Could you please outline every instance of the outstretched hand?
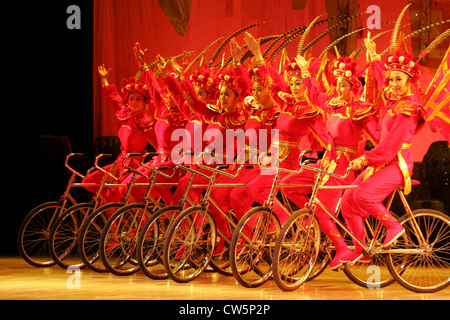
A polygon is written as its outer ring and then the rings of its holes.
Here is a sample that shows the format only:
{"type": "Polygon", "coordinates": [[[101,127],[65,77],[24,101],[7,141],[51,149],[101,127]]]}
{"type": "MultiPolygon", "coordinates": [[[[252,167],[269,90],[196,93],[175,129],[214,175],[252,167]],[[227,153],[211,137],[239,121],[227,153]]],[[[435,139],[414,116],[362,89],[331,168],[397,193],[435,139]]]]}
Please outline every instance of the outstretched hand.
{"type": "Polygon", "coordinates": [[[235,38],[233,37],[230,41],[230,48],[231,54],[233,57],[234,61],[239,61],[242,55],[242,49],[238,44],[235,38]]]}
{"type": "Polygon", "coordinates": [[[104,85],[109,85],[107,77],[109,73],[112,69],[113,68],[106,69],[104,65],[104,64],[98,66],[98,72],[100,76],[101,80],[104,85]]]}
{"type": "Polygon", "coordinates": [[[297,64],[300,68],[302,72],[308,72],[310,64],[311,64],[312,60],[312,58],[310,58],[307,62],[306,60],[303,56],[299,55],[298,54],[295,58],[295,60],[297,64]]]}
{"type": "Polygon", "coordinates": [[[367,51],[368,49],[369,54],[373,61],[377,56],[376,49],[376,43],[371,39],[369,39],[365,38],[364,41],[367,51]]]}
{"type": "Polygon", "coordinates": [[[167,72],[168,70],[168,65],[170,60],[165,60],[162,56],[158,54],[156,57],[158,69],[163,73],[167,72]]]}
{"type": "Polygon", "coordinates": [[[183,74],[183,69],[178,63],[175,58],[171,58],[173,59],[170,59],[170,63],[171,63],[173,69],[177,75],[178,76],[182,76],[183,74]]]}
{"type": "Polygon", "coordinates": [[[244,37],[244,41],[245,41],[247,45],[249,50],[255,55],[260,52],[260,39],[256,40],[250,33],[246,32],[245,31],[244,37]]]}
{"type": "Polygon", "coordinates": [[[145,65],[145,57],[147,50],[148,49],[142,50],[141,49],[139,42],[136,42],[135,46],[133,48],[134,54],[140,66],[141,67],[145,65]]]}
{"type": "Polygon", "coordinates": [[[108,74],[112,69],[113,68],[106,69],[103,63],[102,65],[98,66],[98,72],[100,76],[100,77],[105,78],[109,75],[108,74]]]}

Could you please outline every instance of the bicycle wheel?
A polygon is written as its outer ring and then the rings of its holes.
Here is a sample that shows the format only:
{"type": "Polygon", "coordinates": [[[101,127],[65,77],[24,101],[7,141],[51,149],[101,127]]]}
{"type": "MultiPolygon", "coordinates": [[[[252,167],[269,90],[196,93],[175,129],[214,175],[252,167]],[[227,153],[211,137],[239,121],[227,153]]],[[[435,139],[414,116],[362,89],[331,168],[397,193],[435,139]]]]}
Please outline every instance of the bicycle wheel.
{"type": "Polygon", "coordinates": [[[67,209],[57,220],[50,231],[49,246],[52,257],[56,264],[64,268],[73,267],[84,268],[85,266],[84,262],[82,261],[78,251],[78,238],[80,227],[86,217],[90,215],[95,208],[95,203],[90,202],[88,203],[83,203],[75,205],[67,209]]]}
{"type": "Polygon", "coordinates": [[[310,281],[321,275],[331,261],[331,255],[335,249],[333,244],[325,234],[321,232],[321,238],[319,246],[319,250],[317,258],[315,263],[313,269],[306,280],[306,281],[310,281]]]}
{"type": "Polygon", "coordinates": [[[169,277],[175,281],[181,283],[192,281],[201,274],[208,265],[211,259],[213,253],[216,240],[216,225],[211,213],[203,206],[194,206],[183,211],[177,218],[167,232],[164,245],[164,252],[163,256],[164,266],[169,277]]]}
{"type": "Polygon", "coordinates": [[[146,205],[135,203],[123,207],[113,214],[104,227],[100,240],[100,255],[102,262],[107,270],[116,275],[123,276],[130,275],[140,270],[136,260],[136,245],[140,229],[150,216],[152,215],[153,211],[147,211],[151,208],[146,209],[146,205]]]}
{"type": "Polygon", "coordinates": [[[450,283],[450,219],[444,214],[438,211],[427,209],[420,209],[412,211],[412,216],[408,214],[404,215],[398,222],[406,229],[406,236],[399,239],[396,244],[392,245],[389,251],[386,255],[386,263],[392,275],[399,284],[409,290],[420,293],[432,293],[446,288],[450,283]]]}
{"type": "MultiPolygon", "coordinates": [[[[353,264],[346,264],[343,271],[350,280],[359,286],[372,289],[382,288],[392,284],[395,280],[389,271],[385,262],[384,253],[376,253],[371,256],[370,264],[357,262],[353,264]]],[[[374,234],[379,226],[380,222],[371,215],[369,218],[365,219],[364,224],[366,239],[367,244],[373,243],[374,248],[379,247],[382,245],[386,232],[386,228],[382,225],[378,236],[374,234]]],[[[349,248],[353,249],[354,247],[352,239],[349,235],[344,235],[344,238],[347,243],[349,248]]],[[[397,220],[399,219],[396,214],[391,212],[392,216],[397,220]]]]}
{"type": "Polygon", "coordinates": [[[98,272],[109,272],[104,266],[100,258],[100,239],[102,231],[108,220],[116,211],[125,205],[122,203],[109,203],[100,207],[96,210],[85,220],[80,229],[80,233],[78,239],[78,251],[82,260],[87,267],[92,270],[98,272]]]}
{"type": "MultiPolygon", "coordinates": [[[[215,249],[214,253],[210,262],[210,267],[215,271],[223,275],[229,276],[233,275],[231,268],[230,257],[230,253],[231,239],[226,237],[219,232],[217,233],[215,249]]],[[[234,227],[229,221],[227,224],[229,230],[232,235],[237,224],[237,220],[233,212],[230,211],[226,213],[234,222],[234,227]]]]}
{"type": "Polygon", "coordinates": [[[56,265],[50,253],[49,244],[50,229],[58,217],[63,211],[62,202],[55,201],[42,204],[30,211],[26,216],[20,226],[17,238],[17,245],[20,256],[28,263],[33,266],[40,267],[46,267],[56,265]]]}
{"type": "Polygon", "coordinates": [[[165,279],[169,277],[164,267],[163,262],[164,241],[167,231],[173,223],[176,218],[181,213],[182,207],[178,206],[169,206],[157,210],[148,220],[142,228],[138,238],[136,253],[137,261],[141,271],[147,276],[152,279],[165,279]]]}
{"type": "Polygon", "coordinates": [[[214,254],[213,255],[210,262],[210,267],[215,271],[223,275],[228,276],[232,276],[233,274],[231,269],[229,249],[230,247],[230,239],[226,238],[219,234],[217,234],[214,254]]]}
{"type": "Polygon", "coordinates": [[[261,206],[252,209],[242,217],[237,226],[232,238],[230,250],[230,261],[233,274],[237,281],[242,285],[246,287],[257,287],[265,283],[272,276],[272,254],[275,242],[280,231],[280,224],[276,215],[272,213],[270,209],[266,207],[261,206]]]}
{"type": "Polygon", "coordinates": [[[291,291],[300,287],[308,278],[314,267],[319,252],[319,248],[321,237],[321,232],[316,218],[312,216],[311,211],[307,209],[302,209],[293,213],[292,215],[283,226],[277,239],[273,253],[273,277],[278,287],[285,291],[291,291]]]}

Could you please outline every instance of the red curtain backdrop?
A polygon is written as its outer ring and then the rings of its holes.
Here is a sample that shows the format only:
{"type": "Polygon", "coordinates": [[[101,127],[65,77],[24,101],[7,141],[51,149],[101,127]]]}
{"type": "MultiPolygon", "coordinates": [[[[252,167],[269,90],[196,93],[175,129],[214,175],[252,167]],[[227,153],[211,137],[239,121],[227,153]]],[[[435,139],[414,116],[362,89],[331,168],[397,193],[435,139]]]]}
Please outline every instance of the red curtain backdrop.
{"type": "MultiPolygon", "coordinates": [[[[181,2],[191,1],[189,20],[184,36],[178,33],[158,3],[165,0],[94,0],[93,40],[94,44],[93,61],[94,137],[117,135],[118,125],[114,113],[102,95],[100,81],[97,70],[98,65],[104,64],[106,68],[112,68],[109,78],[110,83],[116,83],[120,89],[122,78],[136,75],[138,67],[131,48],[138,40],[143,48],[147,48],[147,62],[152,62],[158,53],[165,57],[175,56],[189,50],[202,50],[220,36],[227,36],[248,25],[260,22],[264,23],[248,31],[256,37],[281,34],[291,29],[308,24],[316,17],[327,12],[324,0],[315,1],[307,0],[304,9],[294,9],[293,4],[305,3],[304,1],[278,0],[176,0],[181,2]]],[[[359,12],[365,12],[368,6],[375,4],[381,8],[381,22],[395,21],[403,7],[407,4],[408,0],[394,1],[359,0],[359,12]]],[[[327,35],[313,47],[312,53],[316,58],[331,41],[327,35]]],[[[442,137],[433,136],[433,132],[427,131],[425,144],[417,155],[419,162],[428,148],[430,139],[443,140],[442,137]]],[[[324,24],[312,30],[306,43],[308,43],[328,28],[328,24],[324,24]]],[[[376,40],[381,52],[388,46],[390,33],[376,40]]],[[[287,47],[289,58],[295,55],[300,38],[298,38],[287,47]]],[[[365,26],[369,14],[360,16],[357,26],[365,26]]],[[[382,30],[373,30],[374,34],[392,28],[394,24],[382,25],[382,30]]],[[[408,26],[401,30],[409,35],[411,27],[408,26]]],[[[210,48],[208,58],[216,50],[217,46],[210,48]]],[[[240,45],[244,44],[241,34],[237,39],[240,45]]],[[[403,21],[409,21],[409,14],[407,10],[403,21]]],[[[223,50],[229,57],[229,45],[223,50]]],[[[359,56],[364,60],[364,53],[359,56]]],[[[220,55],[216,61],[222,60],[220,55]]]]}

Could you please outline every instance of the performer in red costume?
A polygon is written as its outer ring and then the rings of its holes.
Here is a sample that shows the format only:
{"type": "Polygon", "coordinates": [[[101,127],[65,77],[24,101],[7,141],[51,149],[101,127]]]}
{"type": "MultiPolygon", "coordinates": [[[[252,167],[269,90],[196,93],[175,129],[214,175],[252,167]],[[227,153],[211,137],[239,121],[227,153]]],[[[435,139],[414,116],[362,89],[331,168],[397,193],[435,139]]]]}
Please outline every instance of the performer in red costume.
{"type": "MultiPolygon", "coordinates": [[[[118,133],[121,144],[121,153],[113,163],[103,168],[110,172],[118,178],[124,171],[123,160],[127,153],[135,153],[144,154],[146,150],[146,146],[150,142],[153,146],[157,145],[154,129],[155,120],[150,102],[150,96],[146,85],[137,81],[133,78],[127,79],[123,79],[124,86],[121,90],[123,97],[120,94],[115,84],[109,84],[108,79],[108,71],[103,65],[98,67],[98,71],[102,82],[102,90],[109,103],[116,111],[116,117],[122,123],[118,133]]],[[[104,176],[103,171],[97,170],[92,172],[83,179],[83,183],[100,183],[104,176]]],[[[102,194],[107,201],[120,201],[121,196],[117,188],[107,188],[102,194]]],[[[135,168],[139,168],[141,161],[141,157],[128,158],[128,166],[135,168]]],[[[122,183],[126,176],[122,176],[116,183],[122,183]]],[[[86,188],[93,192],[97,192],[98,188],[86,188]]]]}
{"type": "MultiPolygon", "coordinates": [[[[177,87],[168,87],[167,84],[166,74],[163,74],[163,78],[159,81],[153,74],[145,62],[145,54],[146,50],[141,50],[139,43],[136,43],[134,50],[135,56],[139,64],[143,81],[147,86],[156,111],[156,117],[155,132],[157,140],[157,149],[158,155],[145,165],[154,168],[161,166],[165,166],[173,169],[176,165],[172,159],[177,159],[179,155],[172,155],[172,150],[180,141],[173,138],[174,131],[178,129],[182,129],[186,126],[187,121],[185,116],[178,107],[184,103],[184,97],[182,91],[177,91],[177,87]]],[[[155,187],[155,191],[160,195],[165,203],[170,203],[172,197],[172,193],[169,187],[155,187]]],[[[134,188],[132,191],[133,198],[139,201],[145,194],[146,188],[134,188]]],[[[155,182],[163,182],[167,183],[176,182],[179,178],[175,176],[171,179],[158,175],[155,182]]],[[[158,56],[158,66],[164,73],[167,69],[167,63],[162,57],[158,56]]],[[[144,183],[148,182],[146,178],[142,176],[137,176],[136,183],[144,183]]],[[[138,170],[148,176],[151,172],[141,166],[138,170]]],[[[131,175],[124,181],[125,185],[130,183],[131,175]]],[[[126,188],[120,188],[121,195],[125,193],[126,188]]],[[[172,173],[168,169],[167,173],[172,173]]]]}
{"type": "MultiPolygon", "coordinates": [[[[238,164],[257,164],[258,159],[261,152],[267,152],[271,145],[272,141],[272,129],[276,129],[277,118],[279,114],[281,100],[272,92],[287,91],[287,86],[284,80],[274,68],[265,65],[260,49],[259,41],[255,40],[251,34],[246,33],[244,39],[249,49],[260,64],[249,70],[248,75],[252,82],[252,95],[247,97],[244,101],[244,106],[247,112],[247,120],[245,126],[246,137],[245,144],[245,159],[237,159],[238,164]]],[[[253,202],[250,203],[246,188],[242,187],[236,188],[221,188],[213,191],[213,198],[219,202],[223,210],[228,210],[232,207],[238,220],[246,213],[253,202]]],[[[222,177],[221,183],[233,183],[246,184],[261,174],[261,168],[257,165],[252,168],[243,168],[239,176],[235,178],[222,177]]],[[[241,49],[235,40],[231,42],[235,65],[240,65],[241,49]]]]}
{"type": "MultiPolygon", "coordinates": [[[[243,129],[246,121],[246,116],[242,104],[243,99],[248,95],[250,86],[250,80],[242,76],[245,74],[245,68],[240,65],[230,70],[224,69],[217,73],[215,81],[219,86],[219,92],[218,105],[208,105],[204,103],[194,103],[190,106],[196,113],[201,115],[206,118],[208,124],[204,132],[205,148],[203,161],[210,166],[216,166],[222,164],[232,164],[239,149],[245,146],[239,146],[234,138],[230,141],[230,133],[234,133],[239,129],[243,129]]],[[[217,227],[226,235],[231,237],[225,218],[211,207],[215,219],[217,227]]],[[[194,184],[208,184],[207,180],[197,175],[194,178],[194,184]]],[[[187,180],[191,173],[182,178],[187,180]]],[[[203,173],[210,174],[206,169],[203,173]]]]}
{"type": "MultiPolygon", "coordinates": [[[[206,108],[216,108],[212,104],[217,92],[217,86],[214,80],[214,76],[211,69],[207,69],[196,72],[186,79],[182,69],[175,61],[171,61],[173,69],[177,75],[178,81],[174,78],[169,78],[170,86],[179,86],[179,90],[183,91],[186,100],[182,107],[182,111],[188,120],[185,130],[185,140],[177,146],[181,150],[186,154],[180,159],[180,163],[187,165],[193,165],[197,156],[201,154],[206,146],[206,142],[202,139],[208,125],[209,119],[194,110],[202,110],[206,108]]],[[[172,200],[173,206],[179,201],[187,186],[187,183],[191,174],[189,173],[180,177],[177,189],[174,194],[172,200]]],[[[196,189],[191,189],[189,193],[189,198],[197,204],[200,199],[200,192],[196,189]]]]}
{"type": "MultiPolygon", "coordinates": [[[[295,170],[299,169],[299,159],[300,151],[299,146],[302,138],[306,136],[311,137],[313,132],[314,136],[321,145],[320,150],[325,148],[334,155],[334,145],[332,137],[326,128],[319,110],[316,106],[309,104],[306,99],[305,94],[305,88],[303,82],[305,75],[293,58],[282,71],[289,86],[290,94],[282,92],[273,92],[274,95],[278,94],[284,101],[278,117],[276,129],[278,129],[279,139],[272,140],[271,153],[277,157],[281,168],[285,168],[295,170]]],[[[247,184],[247,191],[249,196],[245,205],[251,206],[255,201],[261,204],[268,199],[273,181],[274,175],[259,175],[247,184]]],[[[274,210],[282,224],[288,219],[288,215],[280,208],[274,204],[274,210]]],[[[316,141],[312,139],[312,145],[317,145],[316,141]]],[[[282,178],[287,174],[282,172],[280,176],[282,178]]],[[[241,208],[248,211],[251,207],[243,208],[241,208]]],[[[320,151],[316,146],[316,151],[320,151]]]]}
{"type": "MultiPolygon", "coordinates": [[[[365,145],[364,131],[370,136],[371,140],[376,142],[379,135],[377,111],[372,105],[364,102],[357,97],[362,86],[357,76],[356,63],[350,57],[336,59],[338,60],[334,63],[335,90],[331,95],[327,95],[315,80],[310,76],[303,79],[303,83],[308,90],[308,99],[315,105],[321,107],[326,115],[327,120],[326,125],[334,140],[336,156],[331,158],[328,154],[314,166],[343,176],[350,162],[358,156],[365,145]]],[[[336,248],[336,254],[330,264],[332,271],[342,266],[340,253],[344,253],[347,246],[334,222],[318,205],[315,211],[321,229],[333,243],[336,248]]],[[[313,185],[316,172],[308,169],[299,174],[289,174],[281,180],[281,184],[313,185]]],[[[286,187],[282,189],[289,199],[302,208],[309,199],[308,195],[313,190],[309,187],[293,188],[286,187]]],[[[323,204],[333,212],[341,195],[344,190],[319,190],[317,196],[323,204]]],[[[329,186],[350,185],[356,177],[352,170],[346,179],[342,179],[326,176],[322,183],[329,186]]],[[[309,63],[300,55],[297,60],[304,74],[308,74],[309,63]]]]}
{"type": "MultiPolygon", "coordinates": [[[[405,195],[411,191],[411,182],[410,177],[413,167],[412,153],[410,148],[413,142],[414,135],[420,131],[424,123],[424,110],[413,94],[413,87],[417,82],[420,75],[419,66],[413,62],[411,54],[404,54],[399,50],[386,56],[384,65],[380,60],[379,56],[375,53],[376,48],[374,42],[370,40],[365,40],[373,61],[372,66],[377,80],[381,85],[384,72],[388,73],[387,83],[389,84],[389,90],[385,95],[386,100],[382,116],[382,123],[380,143],[350,163],[353,169],[357,170],[369,166],[366,170],[357,177],[354,182],[358,187],[345,193],[342,205],[342,212],[349,229],[364,243],[365,239],[363,221],[371,215],[380,221],[388,229],[383,245],[389,246],[404,233],[404,229],[384,206],[382,202],[397,186],[404,186],[405,195]]],[[[362,248],[355,243],[355,251],[346,250],[346,255],[342,256],[341,261],[346,262],[353,261],[362,254],[362,248]]]]}

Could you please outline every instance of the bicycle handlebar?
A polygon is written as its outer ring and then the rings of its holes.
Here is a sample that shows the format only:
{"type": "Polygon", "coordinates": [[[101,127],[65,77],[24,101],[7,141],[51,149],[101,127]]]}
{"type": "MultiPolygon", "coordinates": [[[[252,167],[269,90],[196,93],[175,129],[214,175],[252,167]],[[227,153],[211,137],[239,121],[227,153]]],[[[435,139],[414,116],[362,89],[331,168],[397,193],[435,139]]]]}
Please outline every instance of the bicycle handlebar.
{"type": "MultiPolygon", "coordinates": [[[[174,168],[172,174],[170,175],[167,174],[160,171],[161,170],[165,170],[170,168],[167,166],[161,166],[155,167],[153,168],[145,165],[145,161],[148,156],[151,155],[158,155],[158,153],[156,152],[147,152],[142,156],[141,165],[144,168],[154,173],[162,175],[170,179],[174,177],[176,172],[177,167],[174,168]]],[[[151,179],[150,177],[139,171],[133,168],[132,168],[125,164],[125,160],[130,156],[141,156],[141,154],[137,153],[128,153],[124,158],[123,163],[124,167],[131,171],[144,177],[147,179],[151,179]]]]}
{"type": "Polygon", "coordinates": [[[347,167],[346,171],[344,175],[339,175],[332,172],[329,172],[325,170],[310,166],[307,165],[313,161],[316,162],[320,159],[309,159],[303,160],[305,155],[313,152],[312,150],[308,149],[301,152],[299,156],[299,163],[300,167],[299,170],[295,170],[271,166],[267,166],[262,163],[263,157],[272,155],[269,153],[264,153],[260,155],[259,160],[259,166],[268,169],[277,170],[281,172],[293,173],[298,174],[302,172],[304,168],[315,171],[319,173],[329,175],[341,179],[346,179],[350,173],[351,167],[347,167]]]}
{"type": "Polygon", "coordinates": [[[244,164],[239,165],[238,169],[236,170],[235,174],[229,173],[222,170],[223,169],[227,169],[230,167],[227,165],[220,165],[216,167],[210,167],[198,164],[200,165],[197,165],[201,168],[224,175],[229,177],[234,178],[238,176],[243,167],[248,167],[248,165],[244,164]]]}
{"type": "Polygon", "coordinates": [[[346,179],[350,173],[351,167],[352,166],[348,166],[344,175],[339,175],[335,173],[318,168],[307,165],[312,161],[310,160],[317,160],[318,162],[318,159],[309,159],[303,160],[303,156],[306,154],[312,153],[313,151],[309,149],[308,150],[304,150],[300,155],[299,160],[300,167],[315,171],[319,173],[335,177],[341,179],[346,179]]]}
{"type": "MultiPolygon", "coordinates": [[[[207,170],[220,174],[233,178],[237,177],[243,167],[248,166],[248,165],[243,164],[239,166],[238,170],[233,174],[223,171],[223,169],[228,169],[230,165],[219,165],[215,167],[210,167],[199,163],[201,162],[204,155],[211,155],[211,153],[209,152],[201,152],[196,158],[194,162],[198,167],[207,170]]],[[[210,179],[211,177],[190,167],[183,165],[179,165],[179,167],[187,171],[189,171],[195,174],[197,174],[207,179],[210,179]]],[[[185,152],[184,155],[194,155],[194,152],[185,152]]]]}
{"type": "Polygon", "coordinates": [[[101,171],[113,179],[117,181],[118,179],[119,178],[115,176],[111,173],[98,165],[99,160],[102,158],[110,158],[113,156],[110,154],[99,154],[95,159],[94,165],[96,169],[100,170],[101,171]]]}
{"type": "Polygon", "coordinates": [[[82,153],[70,153],[70,154],[66,156],[65,163],[66,169],[67,167],[70,171],[83,179],[85,178],[85,175],[83,175],[74,169],[69,165],[69,159],[73,157],[80,157],[85,155],[82,153]]]}

